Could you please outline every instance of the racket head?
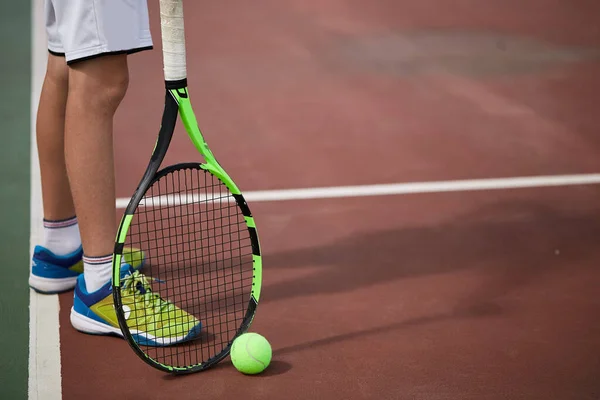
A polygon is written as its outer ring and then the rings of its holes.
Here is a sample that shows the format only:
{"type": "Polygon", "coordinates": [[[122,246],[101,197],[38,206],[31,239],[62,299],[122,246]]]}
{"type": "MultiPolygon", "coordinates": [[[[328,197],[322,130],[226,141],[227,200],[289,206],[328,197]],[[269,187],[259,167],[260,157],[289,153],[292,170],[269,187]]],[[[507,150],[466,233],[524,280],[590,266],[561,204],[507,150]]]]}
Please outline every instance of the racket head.
{"type": "Polygon", "coordinates": [[[259,301],[262,278],[262,265],[259,242],[253,218],[243,195],[233,193],[229,185],[210,171],[209,165],[197,163],[183,163],[162,168],[140,191],[139,201],[130,203],[122,220],[114,257],[113,272],[113,293],[115,309],[122,333],[136,353],[149,364],[161,370],[174,373],[199,372],[215,365],[228,355],[233,341],[250,327],[259,301]],[[151,307],[146,307],[155,294],[194,318],[199,324],[191,323],[183,316],[163,307],[164,303],[156,299],[151,307]],[[121,267],[123,260],[135,265],[144,264],[139,273],[121,267]],[[129,249],[142,250],[131,253],[129,249]]]}

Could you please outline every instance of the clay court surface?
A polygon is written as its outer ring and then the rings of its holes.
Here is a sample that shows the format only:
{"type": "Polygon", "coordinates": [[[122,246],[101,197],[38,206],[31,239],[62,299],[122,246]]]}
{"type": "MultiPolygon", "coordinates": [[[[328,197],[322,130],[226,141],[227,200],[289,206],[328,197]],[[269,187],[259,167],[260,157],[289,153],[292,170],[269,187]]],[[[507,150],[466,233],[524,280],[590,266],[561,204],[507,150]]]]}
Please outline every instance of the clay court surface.
{"type": "MultiPolygon", "coordinates": [[[[167,376],[142,362],[122,339],[88,336],[76,332],[68,322],[73,293],[59,296],[60,367],[62,399],[333,399],[492,400],[500,399],[589,400],[600,398],[600,186],[594,185],[533,186],[525,188],[418,193],[399,195],[280,200],[249,202],[256,219],[264,256],[264,287],[253,330],[267,336],[274,348],[273,363],[263,375],[250,377],[237,373],[228,359],[208,372],[181,377],[167,376]]],[[[591,1],[409,1],[305,0],[207,2],[185,1],[190,93],[200,125],[215,154],[245,192],[286,189],[355,186],[358,193],[366,185],[598,173],[600,169],[600,50],[599,5],[591,1]]],[[[118,198],[127,199],[134,190],[152,152],[164,103],[158,5],[154,0],[149,4],[155,50],[130,57],[131,77],[130,90],[115,121],[118,198]]],[[[180,125],[165,163],[200,160],[180,125]]]]}

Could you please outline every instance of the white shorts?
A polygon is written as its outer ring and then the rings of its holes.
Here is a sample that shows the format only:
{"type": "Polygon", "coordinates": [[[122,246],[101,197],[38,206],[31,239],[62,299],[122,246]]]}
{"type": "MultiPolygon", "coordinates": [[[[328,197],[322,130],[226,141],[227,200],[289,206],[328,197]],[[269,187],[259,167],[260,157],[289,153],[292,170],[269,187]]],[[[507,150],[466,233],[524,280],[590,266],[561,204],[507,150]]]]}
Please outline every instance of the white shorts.
{"type": "Polygon", "coordinates": [[[153,44],[149,27],[149,18],[147,4],[147,0],[45,0],[45,18],[49,52],[54,55],[65,56],[67,64],[107,54],[129,54],[144,50],[152,49],[153,44]]]}

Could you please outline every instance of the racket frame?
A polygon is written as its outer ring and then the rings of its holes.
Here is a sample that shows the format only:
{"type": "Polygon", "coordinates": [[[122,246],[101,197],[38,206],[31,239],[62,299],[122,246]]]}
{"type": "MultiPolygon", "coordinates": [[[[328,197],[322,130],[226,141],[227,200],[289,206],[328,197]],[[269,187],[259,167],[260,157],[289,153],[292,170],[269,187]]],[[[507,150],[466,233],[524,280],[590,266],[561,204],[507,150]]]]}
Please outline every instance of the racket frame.
{"type": "Polygon", "coordinates": [[[115,309],[121,330],[130,345],[138,356],[157,369],[177,374],[204,371],[228,356],[233,340],[248,330],[253,321],[260,298],[262,282],[262,259],[256,224],[242,193],[234,182],[217,161],[201,133],[193,110],[188,91],[183,4],[183,0],[159,0],[165,89],[165,102],[160,129],[155,146],[144,174],[130,200],[125,210],[118,228],[113,257],[113,297],[115,309]],[[170,144],[178,118],[180,116],[187,133],[193,144],[205,160],[205,163],[190,163],[211,173],[228,187],[244,217],[252,245],[253,275],[251,291],[245,316],[235,335],[225,348],[218,355],[203,363],[189,366],[178,366],[166,365],[151,358],[136,343],[127,326],[120,295],[120,269],[124,246],[129,228],[139,204],[147,191],[158,176],[177,166],[170,166],[159,171],[170,144]]]}
{"type": "Polygon", "coordinates": [[[186,79],[175,82],[165,82],[166,94],[161,126],[155,146],[144,174],[125,210],[118,228],[113,257],[113,300],[121,331],[132,349],[144,361],[157,369],[174,374],[183,374],[203,371],[215,365],[228,356],[233,342],[238,336],[248,331],[253,321],[260,298],[262,282],[262,260],[259,240],[254,218],[247,203],[238,187],[217,161],[205,140],[198,126],[189,96],[186,79]],[[139,347],[127,325],[121,299],[121,276],[120,267],[128,231],[136,211],[145,194],[155,181],[168,172],[185,165],[198,167],[211,173],[227,186],[243,215],[248,230],[252,248],[253,268],[252,288],[244,318],[235,335],[219,354],[202,363],[186,366],[167,365],[153,359],[139,347]],[[179,115],[191,141],[205,160],[205,163],[187,163],[171,165],[159,170],[169,147],[179,115]]]}

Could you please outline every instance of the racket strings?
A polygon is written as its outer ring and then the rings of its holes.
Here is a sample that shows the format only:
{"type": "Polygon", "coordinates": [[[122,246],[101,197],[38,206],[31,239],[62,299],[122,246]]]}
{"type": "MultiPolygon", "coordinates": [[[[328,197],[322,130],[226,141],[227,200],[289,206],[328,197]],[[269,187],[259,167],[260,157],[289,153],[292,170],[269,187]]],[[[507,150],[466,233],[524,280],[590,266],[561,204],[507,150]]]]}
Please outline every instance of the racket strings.
{"type": "MultiPolygon", "coordinates": [[[[198,168],[180,168],[161,176],[147,191],[136,212],[132,221],[125,246],[144,250],[145,264],[141,272],[149,277],[152,291],[184,312],[190,314],[202,324],[200,336],[190,341],[165,347],[139,345],[144,352],[158,362],[175,366],[188,366],[205,362],[221,354],[233,338],[244,318],[250,296],[253,271],[252,247],[244,217],[227,187],[210,173],[198,168]]],[[[127,323],[131,332],[143,330],[154,338],[164,334],[159,327],[169,325],[184,332],[191,323],[179,313],[164,313],[160,315],[147,315],[154,310],[148,309],[132,311],[137,315],[144,314],[146,318],[136,326],[136,319],[127,323]]],[[[132,301],[138,308],[144,303],[132,301]]]]}

